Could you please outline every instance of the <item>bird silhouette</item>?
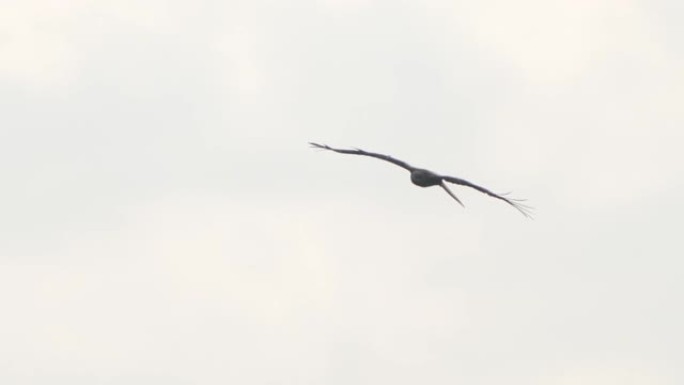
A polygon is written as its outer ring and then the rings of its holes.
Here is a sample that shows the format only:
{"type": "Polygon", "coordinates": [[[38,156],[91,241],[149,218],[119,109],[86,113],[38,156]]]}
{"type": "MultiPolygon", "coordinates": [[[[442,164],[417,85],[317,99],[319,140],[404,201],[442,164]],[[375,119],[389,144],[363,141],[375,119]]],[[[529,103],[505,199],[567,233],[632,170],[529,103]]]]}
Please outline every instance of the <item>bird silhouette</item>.
{"type": "Polygon", "coordinates": [[[503,194],[497,194],[485,188],[460,178],[450,176],[440,175],[429,170],[414,167],[403,161],[399,160],[387,155],[365,151],[357,148],[351,149],[340,149],[331,147],[327,145],[310,142],[309,144],[314,148],[336,152],[338,153],[367,156],[383,160],[392,163],[409,171],[412,184],[422,187],[440,186],[455,200],[463,207],[466,207],[457,196],[447,187],[446,182],[469,187],[474,189],[489,196],[503,201],[516,209],[526,217],[531,218],[531,207],[523,204],[524,200],[508,198],[503,194]]]}

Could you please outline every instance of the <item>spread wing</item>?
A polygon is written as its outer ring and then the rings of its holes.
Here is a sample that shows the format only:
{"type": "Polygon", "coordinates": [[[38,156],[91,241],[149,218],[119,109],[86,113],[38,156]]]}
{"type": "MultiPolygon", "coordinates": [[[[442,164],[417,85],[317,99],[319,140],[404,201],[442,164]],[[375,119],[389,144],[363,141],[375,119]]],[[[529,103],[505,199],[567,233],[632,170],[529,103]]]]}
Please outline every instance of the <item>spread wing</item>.
{"type": "Polygon", "coordinates": [[[372,157],[386,161],[392,163],[409,171],[413,171],[415,168],[405,162],[394,158],[390,156],[366,151],[359,149],[347,150],[349,149],[339,149],[331,147],[327,145],[310,142],[310,145],[315,148],[332,151],[345,154],[361,155],[366,156],[372,157]]]}
{"type": "Polygon", "coordinates": [[[465,186],[470,187],[485,194],[505,202],[512,206],[519,211],[525,216],[532,219],[531,210],[532,212],[532,207],[523,204],[524,200],[514,199],[505,197],[506,194],[497,194],[485,188],[472,183],[463,179],[458,178],[449,176],[443,176],[443,180],[452,183],[465,186]]]}

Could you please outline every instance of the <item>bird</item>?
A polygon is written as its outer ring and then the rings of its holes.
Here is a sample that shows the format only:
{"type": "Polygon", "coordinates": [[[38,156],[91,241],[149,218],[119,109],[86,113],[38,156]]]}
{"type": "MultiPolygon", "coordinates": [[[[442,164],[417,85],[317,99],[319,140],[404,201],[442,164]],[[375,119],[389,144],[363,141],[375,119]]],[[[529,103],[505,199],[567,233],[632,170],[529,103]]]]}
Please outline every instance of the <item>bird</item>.
{"type": "Polygon", "coordinates": [[[415,186],[424,187],[439,186],[443,189],[464,208],[465,206],[462,202],[447,186],[446,182],[469,187],[489,196],[503,201],[513,207],[528,218],[532,218],[532,207],[524,204],[525,200],[519,199],[507,198],[508,193],[502,194],[497,194],[485,188],[463,179],[451,176],[441,175],[429,170],[412,166],[405,162],[387,155],[362,150],[357,148],[347,149],[334,148],[324,144],[309,142],[312,148],[336,152],[343,154],[348,154],[366,156],[383,160],[396,165],[409,171],[411,181],[415,186]]]}

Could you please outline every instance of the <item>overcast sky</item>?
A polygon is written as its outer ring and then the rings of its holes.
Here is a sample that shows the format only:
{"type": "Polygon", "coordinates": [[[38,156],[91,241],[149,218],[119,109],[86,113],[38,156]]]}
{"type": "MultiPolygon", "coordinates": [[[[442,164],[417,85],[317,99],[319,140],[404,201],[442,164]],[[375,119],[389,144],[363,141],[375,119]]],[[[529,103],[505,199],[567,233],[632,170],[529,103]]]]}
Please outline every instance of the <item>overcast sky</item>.
{"type": "Polygon", "coordinates": [[[309,0],[149,1],[26,0],[0,2],[0,382],[4,384],[284,384],[675,385],[684,383],[684,247],[682,241],[684,178],[684,7],[679,0],[557,0],[485,1],[309,0]],[[308,140],[387,153],[412,164],[458,176],[529,201],[535,208],[535,220],[528,220],[506,204],[465,188],[453,187],[467,208],[463,209],[439,188],[415,188],[404,170],[381,161],[308,149],[308,140]]]}

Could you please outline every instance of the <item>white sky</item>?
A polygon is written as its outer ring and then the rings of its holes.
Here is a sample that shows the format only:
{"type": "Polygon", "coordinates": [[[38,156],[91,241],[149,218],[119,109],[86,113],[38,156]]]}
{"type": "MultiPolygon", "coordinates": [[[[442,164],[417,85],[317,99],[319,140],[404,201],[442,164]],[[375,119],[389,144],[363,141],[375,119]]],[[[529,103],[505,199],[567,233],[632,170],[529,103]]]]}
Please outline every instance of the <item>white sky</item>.
{"type": "Polygon", "coordinates": [[[672,385],[684,383],[684,293],[681,219],[684,215],[684,109],[684,3],[677,1],[596,0],[446,1],[301,0],[165,1],[10,0],[0,3],[0,309],[0,384],[279,384],[672,385]],[[412,187],[405,171],[380,161],[309,150],[308,140],[373,150],[531,200],[537,218],[531,222],[504,204],[464,188],[454,188],[467,207],[462,209],[441,190],[412,187]]]}

